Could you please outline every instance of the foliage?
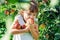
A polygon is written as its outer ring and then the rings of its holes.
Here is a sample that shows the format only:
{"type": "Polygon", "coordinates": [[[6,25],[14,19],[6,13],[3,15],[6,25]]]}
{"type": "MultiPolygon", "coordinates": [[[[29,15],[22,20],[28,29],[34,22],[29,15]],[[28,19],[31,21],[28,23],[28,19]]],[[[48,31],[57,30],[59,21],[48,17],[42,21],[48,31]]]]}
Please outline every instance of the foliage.
{"type": "MultiPolygon", "coordinates": [[[[53,7],[50,6],[50,1],[49,4],[48,3],[47,4],[43,2],[39,2],[41,4],[39,5],[40,10],[38,15],[38,22],[39,22],[39,32],[40,32],[40,37],[39,37],[40,40],[59,40],[60,38],[59,37],[60,35],[59,34],[60,34],[60,31],[59,30],[60,30],[60,7],[58,2],[58,5],[53,5],[53,7]],[[41,28],[41,24],[43,28],[41,28]],[[42,24],[44,24],[43,26],[42,24]],[[45,25],[45,27],[44,26],[45,25]],[[48,5],[47,5],[48,4],[48,5]],[[43,10],[43,11],[42,11],[43,10]],[[57,34],[57,35],[56,35],[57,34]],[[58,37],[57,37],[58,36],[58,37]]],[[[56,0],[59,1],[59,0],[56,0]]]]}

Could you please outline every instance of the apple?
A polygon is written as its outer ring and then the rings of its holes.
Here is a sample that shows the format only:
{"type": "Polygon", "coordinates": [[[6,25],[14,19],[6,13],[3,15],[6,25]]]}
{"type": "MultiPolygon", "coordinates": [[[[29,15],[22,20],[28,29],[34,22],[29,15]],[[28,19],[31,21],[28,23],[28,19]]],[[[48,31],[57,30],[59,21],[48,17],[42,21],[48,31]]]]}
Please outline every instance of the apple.
{"type": "Polygon", "coordinates": [[[26,27],[26,25],[22,25],[22,29],[25,29],[26,27]]]}
{"type": "Polygon", "coordinates": [[[15,12],[15,10],[11,9],[10,11],[11,13],[15,12]]]}
{"type": "Polygon", "coordinates": [[[9,13],[10,15],[9,10],[5,10],[4,14],[5,13],[7,15],[9,15],[9,13]]]}
{"type": "Polygon", "coordinates": [[[21,27],[19,23],[17,22],[16,22],[13,27],[13,29],[18,29],[18,31],[21,27]]]}
{"type": "Polygon", "coordinates": [[[34,19],[32,18],[30,18],[26,21],[29,22],[30,24],[34,24],[34,19]]]}

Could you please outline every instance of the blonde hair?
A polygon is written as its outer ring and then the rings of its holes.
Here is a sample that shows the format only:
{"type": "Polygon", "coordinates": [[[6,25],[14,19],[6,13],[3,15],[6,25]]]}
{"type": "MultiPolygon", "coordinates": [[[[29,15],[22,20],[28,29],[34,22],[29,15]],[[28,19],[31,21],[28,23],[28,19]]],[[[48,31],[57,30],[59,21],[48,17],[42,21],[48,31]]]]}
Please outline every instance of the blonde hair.
{"type": "Polygon", "coordinates": [[[25,10],[29,10],[30,6],[30,4],[28,3],[21,3],[21,9],[25,10]]]}

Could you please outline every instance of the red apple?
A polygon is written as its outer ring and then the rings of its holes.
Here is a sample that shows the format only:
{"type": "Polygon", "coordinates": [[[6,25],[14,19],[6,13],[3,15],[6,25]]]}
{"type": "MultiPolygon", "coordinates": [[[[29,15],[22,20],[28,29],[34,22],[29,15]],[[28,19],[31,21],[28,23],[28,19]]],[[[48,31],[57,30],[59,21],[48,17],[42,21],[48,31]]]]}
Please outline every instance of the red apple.
{"type": "Polygon", "coordinates": [[[11,9],[10,12],[15,12],[15,10],[11,9]]]}
{"type": "Polygon", "coordinates": [[[17,22],[16,22],[13,27],[13,29],[18,29],[18,31],[21,27],[19,23],[17,22]]]}
{"type": "Polygon", "coordinates": [[[24,25],[23,24],[22,29],[25,29],[27,27],[24,25]]]}
{"type": "Polygon", "coordinates": [[[34,19],[32,18],[27,19],[30,21],[27,22],[31,22],[29,23],[34,24],[34,19]]]}
{"type": "Polygon", "coordinates": [[[5,10],[5,14],[8,15],[9,15],[9,11],[7,10],[5,10]]]}

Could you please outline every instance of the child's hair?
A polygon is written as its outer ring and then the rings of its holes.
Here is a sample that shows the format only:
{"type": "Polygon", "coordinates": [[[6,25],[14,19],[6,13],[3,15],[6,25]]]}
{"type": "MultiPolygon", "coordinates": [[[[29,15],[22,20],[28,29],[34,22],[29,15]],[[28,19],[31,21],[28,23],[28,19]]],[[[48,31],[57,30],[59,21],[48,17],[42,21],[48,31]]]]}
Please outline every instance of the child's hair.
{"type": "Polygon", "coordinates": [[[36,2],[35,1],[31,1],[30,4],[30,9],[29,7],[30,12],[35,13],[33,12],[38,12],[38,6],[36,2]]]}

